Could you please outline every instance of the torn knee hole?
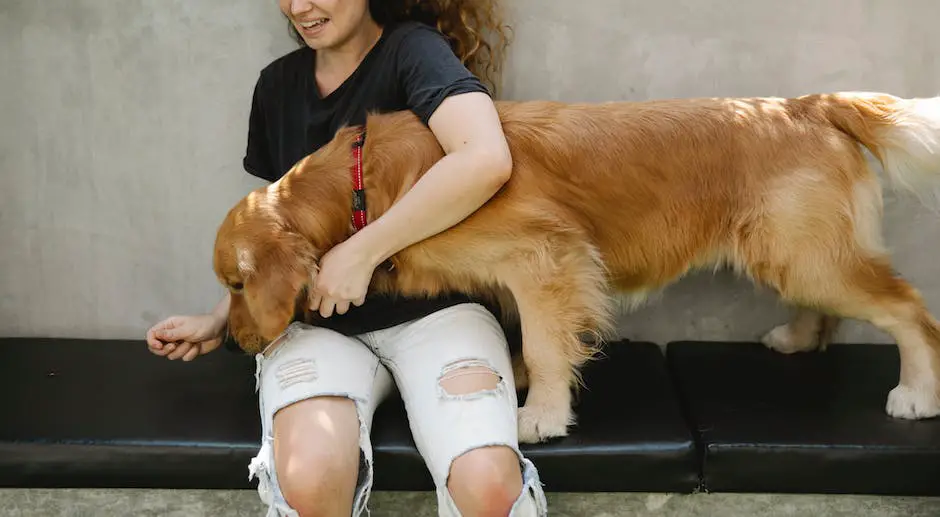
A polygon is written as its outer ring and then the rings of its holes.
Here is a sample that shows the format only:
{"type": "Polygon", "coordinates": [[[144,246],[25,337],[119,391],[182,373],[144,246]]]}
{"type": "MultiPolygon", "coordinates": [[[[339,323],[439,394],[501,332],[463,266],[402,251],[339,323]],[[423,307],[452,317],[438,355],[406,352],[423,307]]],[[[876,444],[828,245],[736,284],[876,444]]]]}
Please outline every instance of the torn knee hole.
{"type": "Polygon", "coordinates": [[[473,360],[466,360],[453,363],[444,368],[439,379],[439,385],[445,394],[456,396],[489,392],[497,390],[502,378],[495,370],[483,361],[473,360]]]}

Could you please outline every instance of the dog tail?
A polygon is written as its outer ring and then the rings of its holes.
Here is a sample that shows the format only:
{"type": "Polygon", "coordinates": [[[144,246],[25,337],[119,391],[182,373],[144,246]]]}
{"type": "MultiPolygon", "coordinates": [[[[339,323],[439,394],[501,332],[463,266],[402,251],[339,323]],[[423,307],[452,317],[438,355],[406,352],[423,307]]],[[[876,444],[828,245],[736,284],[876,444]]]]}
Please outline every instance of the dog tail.
{"type": "Polygon", "coordinates": [[[940,199],[940,97],[905,99],[886,94],[853,92],[835,94],[815,98],[824,105],[826,117],[832,124],[864,145],[882,164],[885,174],[893,188],[913,193],[929,206],[938,207],[940,199]]]}

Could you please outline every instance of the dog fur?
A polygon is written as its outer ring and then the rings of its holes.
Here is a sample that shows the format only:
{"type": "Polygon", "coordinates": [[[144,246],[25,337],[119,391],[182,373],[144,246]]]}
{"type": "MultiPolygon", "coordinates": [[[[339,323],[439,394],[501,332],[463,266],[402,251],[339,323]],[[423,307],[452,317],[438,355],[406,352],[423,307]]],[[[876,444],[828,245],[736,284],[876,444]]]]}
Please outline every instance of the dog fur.
{"type": "MultiPolygon", "coordinates": [[[[728,267],[773,290],[798,310],[792,321],[767,333],[764,344],[785,353],[821,348],[840,317],[867,321],[892,335],[900,348],[900,382],[887,396],[886,413],[899,418],[925,418],[940,415],[940,325],[927,310],[917,290],[893,272],[881,236],[882,186],[865,159],[864,146],[881,162],[891,184],[918,194],[931,193],[940,179],[940,98],[906,99],[879,93],[832,93],[789,98],[689,99],[587,104],[540,101],[496,103],[515,163],[511,179],[497,195],[460,224],[395,254],[393,271],[376,270],[371,291],[426,296],[451,289],[497,300],[522,327],[522,362],[530,393],[519,411],[520,441],[534,442],[565,435],[573,421],[572,398],[580,367],[591,358],[610,331],[618,296],[641,300],[695,268],[728,267]]],[[[286,328],[304,297],[319,256],[351,234],[351,147],[358,130],[345,127],[324,147],[299,162],[279,181],[250,193],[230,211],[218,230],[213,263],[219,280],[232,291],[230,331],[246,352],[257,353],[286,328]]],[[[368,116],[363,162],[369,221],[376,219],[444,154],[432,133],[410,111],[368,116]]]]}

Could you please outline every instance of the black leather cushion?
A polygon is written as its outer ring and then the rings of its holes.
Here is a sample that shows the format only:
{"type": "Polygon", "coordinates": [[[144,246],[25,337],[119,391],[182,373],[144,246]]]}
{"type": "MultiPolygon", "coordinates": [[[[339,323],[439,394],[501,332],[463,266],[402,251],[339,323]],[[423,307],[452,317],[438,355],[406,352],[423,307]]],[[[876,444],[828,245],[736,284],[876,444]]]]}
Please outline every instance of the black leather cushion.
{"type": "MultiPolygon", "coordinates": [[[[0,408],[0,486],[54,487],[249,488],[246,466],[257,450],[260,432],[256,401],[253,358],[219,351],[189,363],[173,362],[151,355],[141,341],[42,339],[1,339],[0,386],[5,399],[0,408]]],[[[682,419],[667,376],[664,359],[655,345],[633,343],[611,347],[608,358],[592,365],[585,376],[590,388],[579,407],[580,427],[567,439],[525,449],[539,468],[547,490],[655,490],[690,491],[698,485],[692,438],[682,419]]],[[[375,419],[374,434],[377,490],[430,490],[430,477],[413,445],[400,401],[395,398],[380,407],[375,419]]]]}
{"type": "Polygon", "coordinates": [[[833,345],[824,353],[780,354],[753,343],[711,343],[683,342],[668,344],[667,358],[704,447],[704,489],[715,491],[732,491],[940,495],[940,420],[906,421],[893,419],[883,412],[887,394],[897,384],[899,359],[895,345],[833,345]]]}
{"type": "Polygon", "coordinates": [[[254,358],[217,351],[187,364],[151,355],[142,341],[112,341],[49,339],[7,339],[0,341],[0,390],[5,396],[0,408],[0,485],[27,487],[107,487],[224,488],[249,486],[247,465],[258,449],[260,426],[254,389],[254,358]]]}

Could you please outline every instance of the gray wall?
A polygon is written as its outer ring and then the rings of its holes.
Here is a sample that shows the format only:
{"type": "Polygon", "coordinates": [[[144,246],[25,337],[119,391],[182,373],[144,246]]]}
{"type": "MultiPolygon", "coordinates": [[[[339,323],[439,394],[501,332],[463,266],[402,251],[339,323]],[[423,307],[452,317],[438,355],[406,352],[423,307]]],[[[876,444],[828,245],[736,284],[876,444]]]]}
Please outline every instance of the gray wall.
{"type": "MultiPolygon", "coordinates": [[[[209,310],[221,294],[211,271],[210,253],[215,230],[228,207],[260,182],[245,175],[240,166],[252,85],[262,65],[292,48],[274,1],[170,0],[0,0],[0,266],[0,335],[140,338],[148,326],[166,315],[209,310]]],[[[789,95],[840,89],[883,90],[906,97],[940,93],[939,31],[940,3],[935,0],[793,0],[785,2],[742,0],[595,0],[575,3],[552,0],[511,0],[515,36],[503,96],[517,99],[606,100],[696,96],[789,95]]],[[[636,339],[752,339],[787,316],[775,299],[728,275],[697,274],[668,289],[659,301],[623,318],[622,334],[636,339]]],[[[939,219],[911,201],[887,196],[887,231],[898,269],[924,291],[933,310],[940,311],[939,219]]],[[[845,327],[841,340],[887,340],[865,323],[845,327]]]]}

